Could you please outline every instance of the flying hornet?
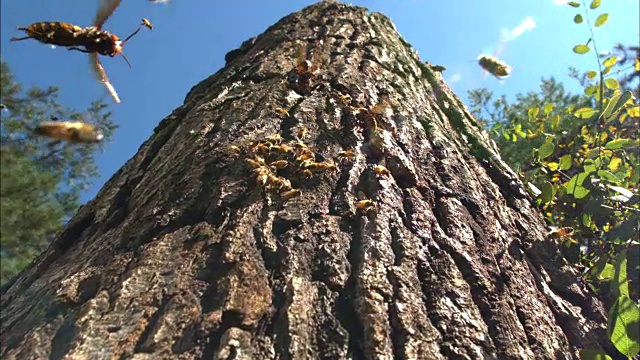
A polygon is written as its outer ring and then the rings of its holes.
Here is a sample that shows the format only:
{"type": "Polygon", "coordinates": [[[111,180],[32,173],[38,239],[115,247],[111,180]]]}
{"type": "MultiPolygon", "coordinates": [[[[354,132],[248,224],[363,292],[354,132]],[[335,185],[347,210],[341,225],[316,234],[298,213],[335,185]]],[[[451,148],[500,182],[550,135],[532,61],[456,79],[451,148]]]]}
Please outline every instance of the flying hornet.
{"type": "Polygon", "coordinates": [[[57,118],[52,117],[51,121],[45,121],[40,123],[33,128],[33,133],[40,136],[45,136],[53,139],[55,144],[61,141],[66,141],[72,143],[99,143],[104,137],[103,133],[92,125],[78,121],[57,121],[57,118]]]}
{"type": "Polygon", "coordinates": [[[478,58],[478,64],[486,71],[494,76],[499,79],[505,78],[509,76],[512,70],[511,66],[508,65],[504,62],[493,56],[485,54],[481,54],[478,58]]]}
{"type": "Polygon", "coordinates": [[[92,25],[84,28],[73,24],[62,22],[38,22],[25,27],[18,27],[18,30],[26,31],[27,36],[19,38],[12,38],[11,41],[20,41],[28,39],[34,39],[42,43],[66,47],[70,50],[80,51],[89,54],[91,67],[96,76],[105,86],[116,103],[121,102],[106,73],[98,57],[100,55],[113,57],[120,54],[131,68],[131,64],[124,54],[122,49],[126,42],[138,33],[143,26],[152,29],[152,24],[144,18],[138,28],[123,41],[117,36],[101,29],[104,24],[120,4],[122,0],[103,0],[97,12],[92,25]]]}

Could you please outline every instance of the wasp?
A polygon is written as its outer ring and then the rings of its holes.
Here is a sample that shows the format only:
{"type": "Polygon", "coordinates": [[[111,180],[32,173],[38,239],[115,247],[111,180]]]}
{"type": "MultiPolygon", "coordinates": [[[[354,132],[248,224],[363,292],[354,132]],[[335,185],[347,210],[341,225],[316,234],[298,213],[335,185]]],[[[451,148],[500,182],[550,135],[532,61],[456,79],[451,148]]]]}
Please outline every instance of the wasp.
{"type": "Polygon", "coordinates": [[[288,164],[287,160],[278,160],[274,161],[269,164],[270,166],[271,167],[275,169],[283,169],[288,166],[288,164]]]}
{"type": "Polygon", "coordinates": [[[571,236],[575,234],[575,230],[571,227],[561,227],[559,228],[552,228],[547,234],[548,237],[562,237],[571,236]]]}
{"type": "Polygon", "coordinates": [[[381,165],[377,165],[374,170],[376,174],[381,175],[389,175],[391,174],[389,170],[385,167],[381,165]]]}
{"type": "Polygon", "coordinates": [[[57,121],[53,118],[52,121],[48,121],[42,122],[36,126],[33,130],[34,133],[41,136],[45,136],[56,140],[57,141],[66,141],[72,143],[99,143],[105,136],[96,128],[92,125],[78,121],[57,121]]]}
{"type": "Polygon", "coordinates": [[[339,152],[338,155],[339,158],[345,160],[349,160],[355,157],[356,156],[356,152],[353,150],[346,150],[339,152]]]}
{"type": "Polygon", "coordinates": [[[493,56],[485,54],[481,54],[478,58],[478,64],[486,71],[490,73],[494,76],[499,79],[505,78],[509,76],[513,68],[504,62],[500,60],[493,56]]]}
{"type": "Polygon", "coordinates": [[[341,101],[343,104],[348,106],[350,105],[352,101],[352,97],[348,94],[341,94],[339,97],[341,101]]]}
{"type": "Polygon", "coordinates": [[[357,192],[358,197],[360,200],[356,202],[356,207],[357,209],[365,212],[365,213],[371,211],[375,211],[376,207],[374,202],[370,199],[367,198],[365,194],[361,191],[357,192]]]}
{"type": "Polygon", "coordinates": [[[273,145],[269,147],[270,152],[271,151],[283,153],[291,153],[295,150],[293,148],[285,144],[282,144],[278,145],[273,145]]]}
{"type": "Polygon", "coordinates": [[[264,165],[266,165],[263,159],[259,157],[256,156],[255,159],[245,159],[248,165],[254,169],[258,169],[260,168],[267,167],[264,165]]]}
{"type": "Polygon", "coordinates": [[[122,0],[103,0],[97,12],[92,25],[84,28],[73,24],[62,22],[38,22],[25,27],[19,27],[18,29],[26,32],[28,36],[20,38],[12,38],[11,41],[19,41],[32,38],[42,43],[63,46],[71,50],[81,51],[90,55],[90,64],[96,76],[105,86],[116,103],[120,102],[118,95],[108,78],[104,69],[98,57],[100,55],[113,57],[120,54],[131,68],[131,64],[124,54],[122,49],[126,42],[138,33],[143,26],[152,30],[153,26],[147,19],[143,19],[138,28],[123,41],[118,36],[101,29],[103,25],[113,13],[120,4],[122,0]]]}
{"type": "Polygon", "coordinates": [[[302,192],[298,189],[292,189],[281,193],[280,196],[283,202],[288,200],[296,196],[299,196],[301,193],[302,192]]]}
{"type": "Polygon", "coordinates": [[[307,128],[303,126],[304,127],[299,128],[297,134],[297,139],[300,141],[306,138],[308,134],[308,130],[307,128]]]}
{"type": "Polygon", "coordinates": [[[288,110],[284,108],[280,107],[276,107],[275,110],[279,115],[284,116],[290,116],[288,110]]]}
{"type": "Polygon", "coordinates": [[[234,145],[230,145],[232,146],[229,146],[229,151],[233,154],[238,154],[242,151],[241,150],[238,146],[234,145]]]}
{"type": "Polygon", "coordinates": [[[270,170],[264,167],[259,167],[261,168],[257,168],[253,171],[256,173],[256,180],[259,184],[263,186],[267,184],[268,180],[269,180],[270,170]]]}
{"type": "Polygon", "coordinates": [[[279,134],[274,134],[272,135],[267,137],[267,141],[268,141],[274,144],[279,144],[281,143],[283,139],[281,135],[279,134]]]}

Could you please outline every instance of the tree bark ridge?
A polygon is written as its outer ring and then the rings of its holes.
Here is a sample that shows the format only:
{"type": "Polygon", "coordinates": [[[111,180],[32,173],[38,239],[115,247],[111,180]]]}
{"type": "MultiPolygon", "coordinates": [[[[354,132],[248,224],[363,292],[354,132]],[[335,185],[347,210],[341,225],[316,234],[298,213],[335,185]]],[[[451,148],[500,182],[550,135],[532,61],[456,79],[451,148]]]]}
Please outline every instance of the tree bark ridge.
{"type": "Polygon", "coordinates": [[[575,359],[579,349],[605,344],[603,308],[576,281],[577,273],[560,259],[558,245],[544,241],[544,222],[512,170],[501,161],[493,143],[437,73],[422,62],[385,16],[354,6],[322,2],[288,16],[226,56],[227,66],[191,89],[183,105],[161,122],[135,156],[105,184],[94,200],[83,206],[52,246],[14,281],[2,296],[0,353],[5,358],[278,359],[575,359]],[[250,150],[268,142],[273,148],[264,153],[264,159],[286,158],[289,166],[275,172],[302,193],[283,202],[283,193],[262,188],[247,160],[256,159],[250,150]],[[337,169],[310,173],[290,155],[302,141],[313,153],[313,162],[333,161],[337,169]],[[376,205],[371,210],[362,206],[363,195],[376,205]],[[353,151],[353,157],[345,157],[342,151],[353,151]],[[283,140],[268,140],[278,133],[283,140]]]}

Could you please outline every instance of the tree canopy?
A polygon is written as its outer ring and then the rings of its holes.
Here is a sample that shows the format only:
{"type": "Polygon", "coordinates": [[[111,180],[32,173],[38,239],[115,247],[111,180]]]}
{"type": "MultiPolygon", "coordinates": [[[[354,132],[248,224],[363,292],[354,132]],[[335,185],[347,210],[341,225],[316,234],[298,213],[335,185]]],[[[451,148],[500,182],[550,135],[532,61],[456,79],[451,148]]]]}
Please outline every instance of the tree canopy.
{"type": "Polygon", "coordinates": [[[62,106],[58,101],[59,88],[55,87],[42,88],[34,87],[25,90],[16,80],[7,62],[3,60],[0,65],[2,121],[0,129],[1,153],[0,188],[0,230],[1,242],[0,259],[1,263],[0,281],[4,284],[38,255],[59,232],[66,222],[77,210],[81,192],[87,189],[93,179],[98,173],[94,158],[96,147],[83,144],[56,143],[49,139],[35,136],[31,130],[39,123],[49,119],[78,120],[97,125],[104,134],[107,143],[116,127],[111,120],[105,103],[97,100],[82,112],[62,106]]]}

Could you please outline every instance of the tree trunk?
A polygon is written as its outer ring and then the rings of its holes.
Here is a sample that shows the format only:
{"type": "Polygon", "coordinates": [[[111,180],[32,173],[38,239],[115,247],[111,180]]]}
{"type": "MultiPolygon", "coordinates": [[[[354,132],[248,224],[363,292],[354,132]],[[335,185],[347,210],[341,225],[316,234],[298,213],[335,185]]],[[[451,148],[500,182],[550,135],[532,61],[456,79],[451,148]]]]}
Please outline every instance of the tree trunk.
{"type": "Polygon", "coordinates": [[[441,74],[420,60],[386,16],[349,5],[322,2],[285,17],[261,35],[228,54],[226,67],[191,89],[183,105],[162,121],[136,154],[71,221],[57,240],[7,287],[2,296],[0,353],[4,359],[563,359],[575,359],[581,348],[611,348],[606,341],[606,313],[578,281],[578,274],[563,261],[557,244],[545,240],[544,222],[514,173],[500,160],[486,133],[442,80],[441,74]]]}

